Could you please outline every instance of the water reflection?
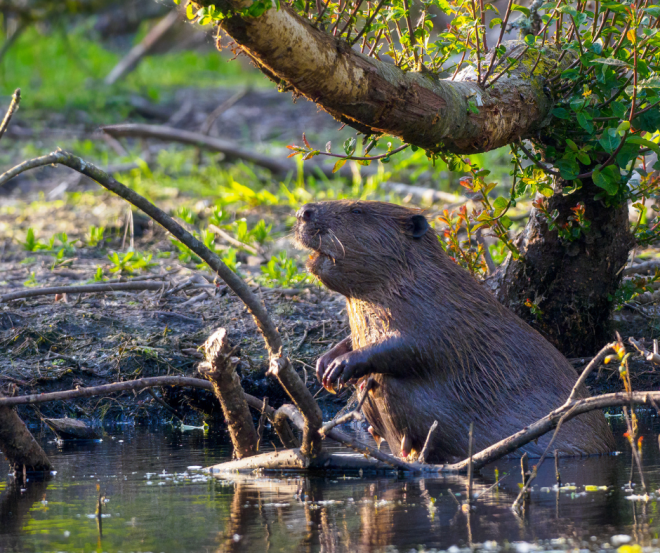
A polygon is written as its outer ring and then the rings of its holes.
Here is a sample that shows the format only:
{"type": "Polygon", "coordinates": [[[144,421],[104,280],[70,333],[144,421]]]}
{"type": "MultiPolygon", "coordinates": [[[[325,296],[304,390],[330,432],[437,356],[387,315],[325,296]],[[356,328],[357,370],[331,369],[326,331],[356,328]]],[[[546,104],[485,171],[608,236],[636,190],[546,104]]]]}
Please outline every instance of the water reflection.
{"type": "MultiPolygon", "coordinates": [[[[77,445],[59,449],[53,444],[44,445],[59,472],[48,482],[30,482],[23,488],[10,477],[0,484],[0,551],[65,551],[262,552],[359,552],[429,550],[497,550],[508,547],[522,553],[536,549],[613,549],[627,542],[655,547],[659,529],[656,494],[660,472],[657,448],[646,448],[644,462],[649,500],[632,502],[629,497],[643,495],[637,486],[628,489],[630,459],[628,455],[559,460],[563,486],[556,490],[553,461],[545,463],[519,515],[509,508],[519,491],[520,471],[518,460],[504,460],[484,469],[475,481],[474,491],[480,495],[472,510],[464,509],[466,479],[455,474],[436,478],[402,478],[395,473],[292,476],[228,475],[215,479],[189,466],[208,466],[230,455],[223,436],[188,435],[141,430],[107,436],[102,443],[77,445]],[[101,520],[96,515],[99,491],[107,497],[101,520]],[[508,475],[498,487],[492,488],[496,475],[508,475]]],[[[655,436],[649,434],[644,443],[656,444],[655,436]]],[[[0,471],[9,468],[0,462],[0,471]]]]}

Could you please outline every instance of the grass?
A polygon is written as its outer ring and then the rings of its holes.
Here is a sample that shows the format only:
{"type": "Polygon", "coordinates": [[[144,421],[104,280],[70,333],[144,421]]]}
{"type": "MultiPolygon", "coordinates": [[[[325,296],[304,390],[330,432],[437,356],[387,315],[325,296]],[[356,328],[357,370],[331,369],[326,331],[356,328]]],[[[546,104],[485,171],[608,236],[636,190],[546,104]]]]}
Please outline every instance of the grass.
{"type": "MultiPolygon", "coordinates": [[[[200,88],[207,87],[252,85],[267,87],[270,83],[256,72],[247,70],[237,62],[231,63],[217,52],[173,52],[144,59],[135,71],[114,86],[106,86],[102,81],[123,55],[110,51],[92,39],[91,20],[70,29],[56,29],[45,35],[35,27],[29,28],[15,43],[0,63],[0,96],[8,97],[17,88],[21,88],[23,98],[21,106],[25,113],[40,110],[68,111],[81,109],[93,120],[100,114],[106,115],[110,112],[126,115],[128,108],[127,99],[130,94],[138,93],[158,102],[174,88],[193,86],[200,88]]],[[[6,39],[0,24],[0,44],[6,39]]],[[[143,33],[139,33],[134,40],[139,41],[143,33]]]]}

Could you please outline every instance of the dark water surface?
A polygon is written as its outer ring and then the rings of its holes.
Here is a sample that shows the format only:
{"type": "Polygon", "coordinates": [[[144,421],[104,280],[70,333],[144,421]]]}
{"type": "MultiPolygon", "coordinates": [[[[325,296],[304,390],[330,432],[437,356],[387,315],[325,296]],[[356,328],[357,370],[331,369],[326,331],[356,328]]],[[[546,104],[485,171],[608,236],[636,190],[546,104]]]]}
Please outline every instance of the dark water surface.
{"type": "MultiPolygon", "coordinates": [[[[545,462],[523,512],[519,515],[510,510],[521,480],[518,460],[501,461],[484,469],[475,481],[475,491],[482,494],[495,480],[495,469],[504,482],[477,500],[475,508],[467,513],[458,506],[465,498],[466,481],[463,477],[405,478],[393,473],[299,477],[283,475],[256,477],[236,474],[217,479],[191,467],[211,465],[227,459],[231,451],[223,440],[198,432],[181,434],[170,430],[129,429],[124,432],[113,430],[101,442],[62,446],[42,441],[57,471],[48,482],[30,482],[22,488],[10,476],[0,480],[0,552],[18,551],[41,552],[197,552],[230,551],[244,552],[445,551],[452,553],[508,550],[524,553],[539,550],[640,553],[658,549],[660,460],[656,431],[645,429],[644,468],[648,497],[642,490],[636,473],[632,490],[628,488],[631,460],[621,440],[622,454],[604,457],[560,460],[563,488],[556,491],[553,459],[545,462]],[[96,512],[99,490],[106,496],[100,530],[96,512]]],[[[1,461],[0,474],[8,474],[8,465],[1,461]]]]}

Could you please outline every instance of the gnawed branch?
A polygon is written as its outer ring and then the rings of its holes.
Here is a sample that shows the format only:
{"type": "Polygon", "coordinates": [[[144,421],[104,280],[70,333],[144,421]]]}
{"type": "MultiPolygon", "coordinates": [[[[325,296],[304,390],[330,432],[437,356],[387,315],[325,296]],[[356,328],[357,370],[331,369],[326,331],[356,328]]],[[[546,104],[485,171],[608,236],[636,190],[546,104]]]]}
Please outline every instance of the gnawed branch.
{"type": "MultiPolygon", "coordinates": [[[[265,73],[282,80],[340,120],[367,134],[386,133],[400,138],[405,142],[433,151],[441,149],[467,154],[494,149],[532,135],[546,124],[553,101],[543,93],[544,71],[538,70],[535,76],[529,74],[536,55],[527,53],[508,74],[486,90],[478,84],[475,72],[470,68],[460,73],[455,80],[440,79],[426,72],[406,72],[393,65],[371,58],[352,49],[343,41],[318,29],[284,4],[278,9],[270,9],[258,17],[229,16],[221,21],[221,27],[265,73]]],[[[216,5],[226,14],[247,6],[246,0],[203,0],[195,3],[203,6],[216,5]]],[[[548,51],[543,61],[544,69],[553,66],[560,52],[548,51]]],[[[514,47],[524,43],[507,43],[506,58],[514,47]]],[[[493,49],[484,62],[492,64],[493,49]]]]}
{"type": "Polygon", "coordinates": [[[307,455],[317,455],[320,445],[320,438],[318,431],[322,423],[322,417],[320,409],[284,354],[281,337],[263,304],[249,288],[246,283],[223,262],[221,258],[159,208],[100,169],[69,153],[59,150],[46,155],[21,163],[0,176],[0,188],[12,178],[29,169],[52,164],[59,164],[67,166],[89,177],[105,188],[121,197],[144,212],[207,263],[210,267],[246,305],[263,337],[270,356],[271,373],[275,375],[289,396],[300,410],[305,420],[302,450],[307,455]]]}

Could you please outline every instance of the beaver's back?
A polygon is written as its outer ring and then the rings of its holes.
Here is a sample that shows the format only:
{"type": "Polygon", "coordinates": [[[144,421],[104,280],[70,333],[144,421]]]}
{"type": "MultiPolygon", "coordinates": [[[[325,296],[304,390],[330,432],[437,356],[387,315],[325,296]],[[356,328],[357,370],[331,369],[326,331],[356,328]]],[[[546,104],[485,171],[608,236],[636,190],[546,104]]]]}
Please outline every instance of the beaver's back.
{"type": "MultiPolygon", "coordinates": [[[[437,244],[437,237],[430,231],[427,237],[430,244],[421,252],[408,252],[408,274],[414,277],[398,280],[401,284],[385,303],[349,298],[347,302],[354,349],[377,343],[385,337],[397,335],[421,354],[406,368],[407,378],[395,378],[385,375],[373,375],[378,384],[364,410],[368,420],[378,419],[383,435],[395,451],[406,433],[411,438],[414,450],[420,451],[433,420],[439,420],[440,430],[436,433],[434,456],[438,461],[467,456],[469,424],[473,422],[475,445],[477,451],[505,438],[546,415],[567,400],[578,377],[577,372],[557,349],[517,316],[503,306],[469,274],[450,260],[437,244]]],[[[552,447],[567,455],[605,454],[614,448],[614,439],[601,411],[593,411],[563,425],[552,447]]],[[[534,457],[543,453],[551,434],[521,449],[534,457]]],[[[582,387],[579,397],[588,397],[587,389],[582,387]]]]}

